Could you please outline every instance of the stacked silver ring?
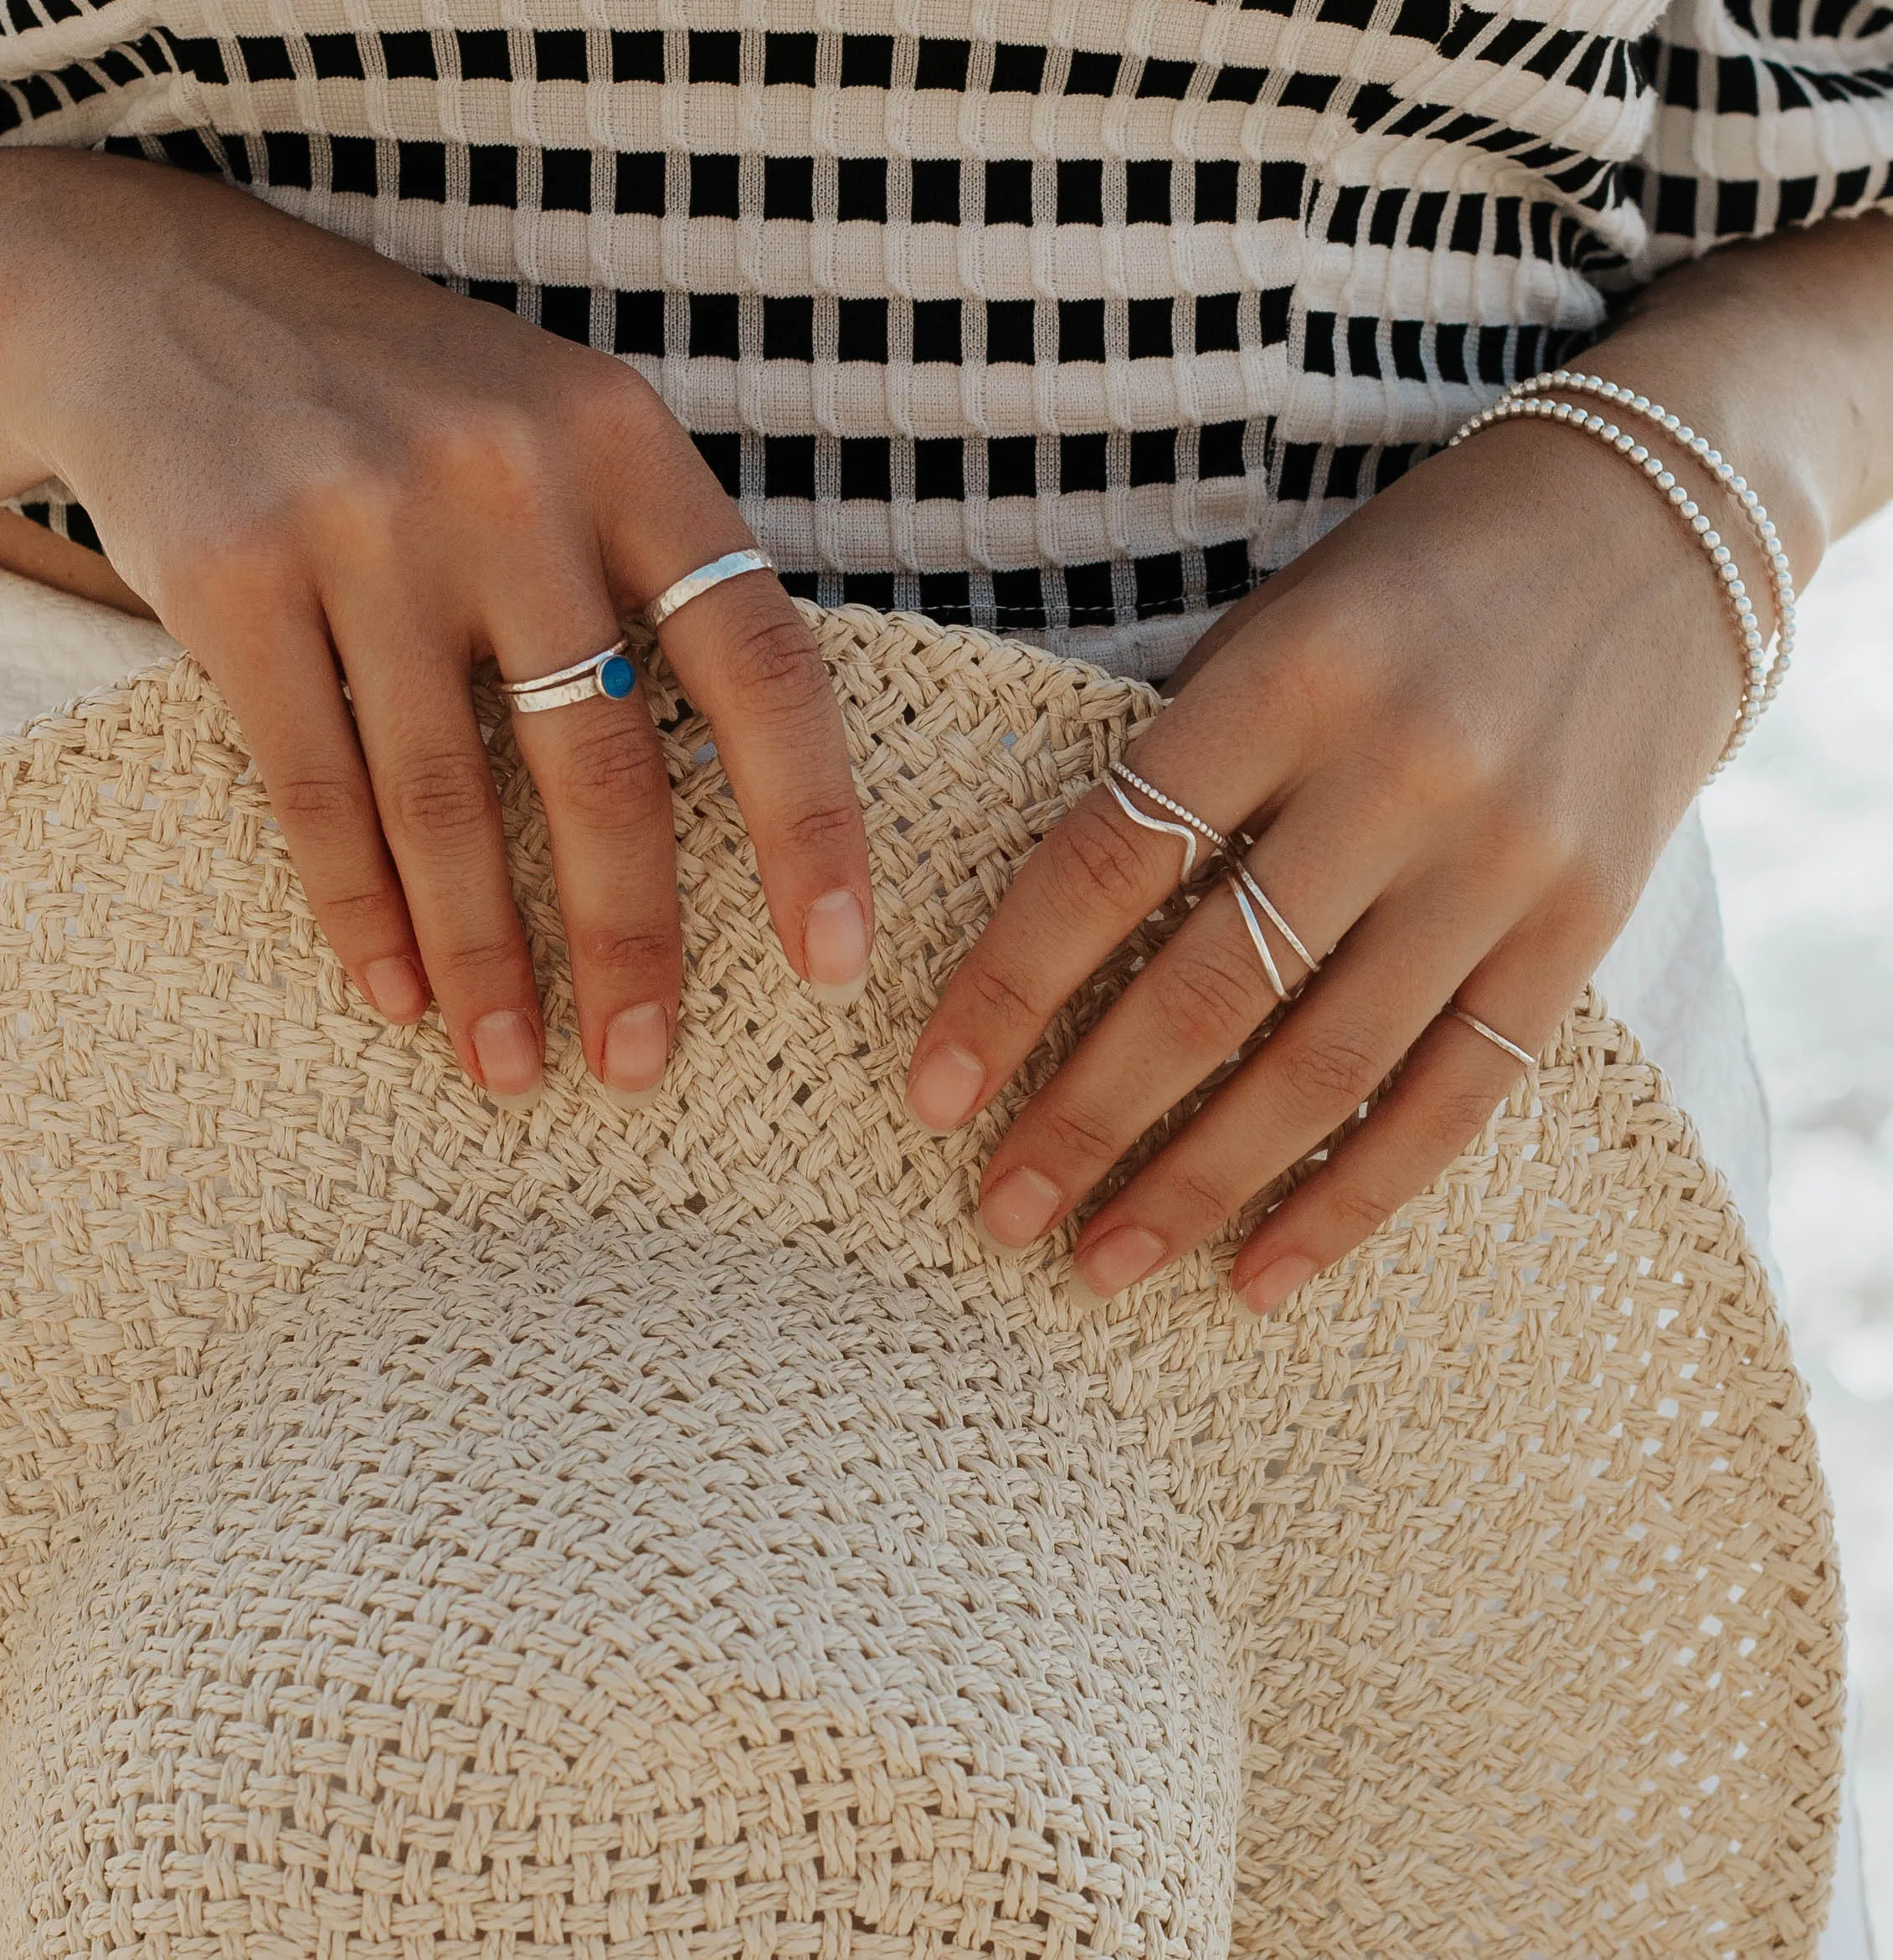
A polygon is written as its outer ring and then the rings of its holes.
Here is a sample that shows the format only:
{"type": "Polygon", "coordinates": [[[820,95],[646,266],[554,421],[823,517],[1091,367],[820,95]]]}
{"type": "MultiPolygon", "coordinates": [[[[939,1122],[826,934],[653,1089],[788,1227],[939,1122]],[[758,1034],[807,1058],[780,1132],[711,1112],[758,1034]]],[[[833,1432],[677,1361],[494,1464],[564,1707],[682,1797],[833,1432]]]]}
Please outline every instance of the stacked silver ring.
{"type": "Polygon", "coordinates": [[[1206,842],[1226,863],[1225,877],[1268,984],[1278,999],[1286,1001],[1291,995],[1262,924],[1265,917],[1306,969],[1297,990],[1322,964],[1298,936],[1239,856],[1233,841],[1120,761],[1112,764],[1105,783],[1121,809],[1141,827],[1179,839],[1186,848],[1181,877],[1187,882],[1194,868],[1198,840],[1206,842]],[[1139,809],[1125,792],[1125,784],[1180,821],[1173,823],[1139,809]]]}
{"type": "Polygon", "coordinates": [[[1181,882],[1188,882],[1193,872],[1199,839],[1207,842],[1214,851],[1227,857],[1231,851],[1231,840],[1188,809],[1155,788],[1120,761],[1112,763],[1104,784],[1124,814],[1142,828],[1180,840],[1185,846],[1181,882]],[[1127,784],[1182,821],[1172,822],[1151,815],[1138,808],[1125,792],[1121,785],[1127,784]]]}
{"type": "MultiPolygon", "coordinates": [[[[1320,968],[1321,961],[1307,948],[1241,858],[1232,839],[1119,760],[1111,764],[1104,784],[1124,813],[1141,828],[1181,841],[1184,846],[1182,879],[1187,882],[1194,868],[1199,841],[1206,843],[1226,862],[1225,877],[1268,985],[1279,1001],[1286,1001],[1320,968]],[[1306,969],[1293,990],[1287,985],[1263,925],[1265,918],[1306,969]],[[1162,819],[1139,808],[1126,793],[1125,785],[1169,814],[1162,819]]],[[[1536,1058],[1523,1047],[1455,1003],[1448,1003],[1445,1011],[1529,1068],[1536,1067],[1536,1058]]]]}
{"type": "MultiPolygon", "coordinates": [[[[499,692],[517,712],[538,712],[598,697],[624,699],[635,689],[637,670],[626,650],[627,640],[621,638],[603,651],[548,674],[521,682],[502,683],[499,692]]],[[[643,609],[643,624],[652,631],[692,600],[729,579],[755,571],[773,569],[773,560],[760,549],[743,549],[726,554],[676,580],[643,609]]]]}
{"type": "Polygon", "coordinates": [[[599,697],[623,700],[635,690],[637,670],[626,651],[627,640],[622,638],[604,651],[549,674],[524,682],[502,683],[499,691],[516,712],[523,713],[542,712],[599,697]]]}

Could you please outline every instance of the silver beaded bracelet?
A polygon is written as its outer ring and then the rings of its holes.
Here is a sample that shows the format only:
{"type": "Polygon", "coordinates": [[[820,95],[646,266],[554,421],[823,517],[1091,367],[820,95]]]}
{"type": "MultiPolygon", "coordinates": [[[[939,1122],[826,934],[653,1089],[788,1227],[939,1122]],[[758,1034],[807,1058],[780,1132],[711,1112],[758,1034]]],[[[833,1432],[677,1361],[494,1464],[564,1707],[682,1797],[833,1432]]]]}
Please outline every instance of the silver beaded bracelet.
{"type": "Polygon", "coordinates": [[[1513,384],[1494,403],[1465,422],[1448,441],[1452,447],[1480,428],[1512,419],[1543,417],[1589,433],[1623,454],[1654,482],[1701,543],[1730,599],[1743,651],[1744,680],[1741,704],[1729,739],[1710,774],[1711,780],[1741,748],[1762,712],[1773,699],[1792,656],[1795,630],[1795,595],[1788,562],[1775,528],[1757,494],[1708,441],[1657,403],[1597,376],[1560,368],[1513,384]],[[1579,404],[1551,400],[1546,391],[1556,389],[1597,397],[1653,423],[1676,437],[1730,494],[1748,523],[1772,568],[1777,630],[1772,650],[1761,631],[1752,602],[1729,549],[1667,464],[1633,435],[1579,404]]]}

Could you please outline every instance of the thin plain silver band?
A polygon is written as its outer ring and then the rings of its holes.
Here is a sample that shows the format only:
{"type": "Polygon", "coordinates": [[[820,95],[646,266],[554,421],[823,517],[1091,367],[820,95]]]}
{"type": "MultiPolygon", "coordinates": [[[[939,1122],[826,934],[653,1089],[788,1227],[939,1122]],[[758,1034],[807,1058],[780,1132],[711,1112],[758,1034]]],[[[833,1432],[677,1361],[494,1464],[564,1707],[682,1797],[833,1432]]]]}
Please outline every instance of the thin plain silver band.
{"type": "Polygon", "coordinates": [[[1472,1014],[1454,1003],[1448,1003],[1445,1011],[1495,1045],[1530,1069],[1536,1069],[1538,1058],[1472,1014]]]}
{"type": "Polygon", "coordinates": [[[1150,815],[1134,805],[1114,774],[1108,774],[1103,783],[1126,815],[1141,828],[1180,840],[1184,846],[1184,857],[1180,882],[1187,882],[1194,868],[1198,840],[1195,830],[1150,815]]]}
{"type": "Polygon", "coordinates": [[[1227,881],[1241,913],[1246,929],[1262,964],[1267,981],[1278,1000],[1286,1001],[1289,996],[1283,979],[1268,943],[1261,923],[1250,903],[1249,897],[1235,872],[1228,872],[1227,881]]]}
{"type": "Polygon", "coordinates": [[[623,637],[611,646],[584,660],[547,675],[523,682],[500,683],[499,692],[517,712],[534,712],[572,704],[602,693],[598,676],[606,662],[624,654],[629,641],[623,637]]]}
{"type": "Polygon", "coordinates": [[[1321,961],[1312,954],[1288,923],[1278,908],[1273,903],[1245,863],[1232,862],[1233,875],[1238,879],[1310,975],[1319,970],[1321,961]]]}
{"type": "Polygon", "coordinates": [[[1187,826],[1219,852],[1227,853],[1231,847],[1229,839],[1190,810],[1155,787],[1119,760],[1110,764],[1110,774],[1136,790],[1187,826]]]}
{"type": "Polygon", "coordinates": [[[746,549],[728,553],[678,579],[655,598],[644,610],[644,622],[653,632],[684,605],[721,583],[751,572],[774,569],[772,558],[760,549],[746,549]]]}

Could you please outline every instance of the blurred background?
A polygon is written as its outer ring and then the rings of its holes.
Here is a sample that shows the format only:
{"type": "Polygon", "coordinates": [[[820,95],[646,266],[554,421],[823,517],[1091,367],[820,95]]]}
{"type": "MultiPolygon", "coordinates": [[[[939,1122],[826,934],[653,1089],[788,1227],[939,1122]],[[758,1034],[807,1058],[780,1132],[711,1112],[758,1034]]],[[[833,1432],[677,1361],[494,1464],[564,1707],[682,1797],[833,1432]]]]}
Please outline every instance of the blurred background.
{"type": "Polygon", "coordinates": [[[1717,862],[1731,957],[1748,997],[1751,1031],[1773,1109],[1773,1243],[1784,1284],[1784,1306],[1833,1492],[1849,1610],[1849,1657],[1860,1720],[1854,1772],[1860,1807],[1870,1908],[1881,1955],[1893,1955],[1893,508],[1835,547],[1805,594],[1795,666],[1741,759],[1704,795],[1704,812],[1717,862]]]}

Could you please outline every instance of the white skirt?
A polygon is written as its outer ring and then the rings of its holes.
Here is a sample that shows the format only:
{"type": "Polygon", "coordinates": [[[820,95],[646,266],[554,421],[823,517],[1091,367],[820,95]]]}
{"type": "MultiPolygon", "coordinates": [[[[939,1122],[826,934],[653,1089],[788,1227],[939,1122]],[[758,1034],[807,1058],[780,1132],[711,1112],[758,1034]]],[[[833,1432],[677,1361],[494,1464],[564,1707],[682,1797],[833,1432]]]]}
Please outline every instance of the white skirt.
{"type": "MultiPolygon", "coordinates": [[[[1693,810],[1665,851],[1632,918],[1598,971],[1597,982],[1612,1010],[1634,1031],[1670,1081],[1675,1100],[1695,1120],[1707,1156],[1723,1169],[1754,1244],[1780,1283],[1768,1247],[1769,1134],[1766,1101],[1750,1045],[1741,996],[1726,957],[1712,862],[1700,818],[1693,810]]],[[[161,629],[0,570],[0,728],[8,728],[152,662],[175,656],[177,646],[161,629]]],[[[1865,1905],[1858,1813],[1850,1780],[1844,1798],[1835,1896],[1818,1960],[1874,1960],[1865,1905]]]]}

